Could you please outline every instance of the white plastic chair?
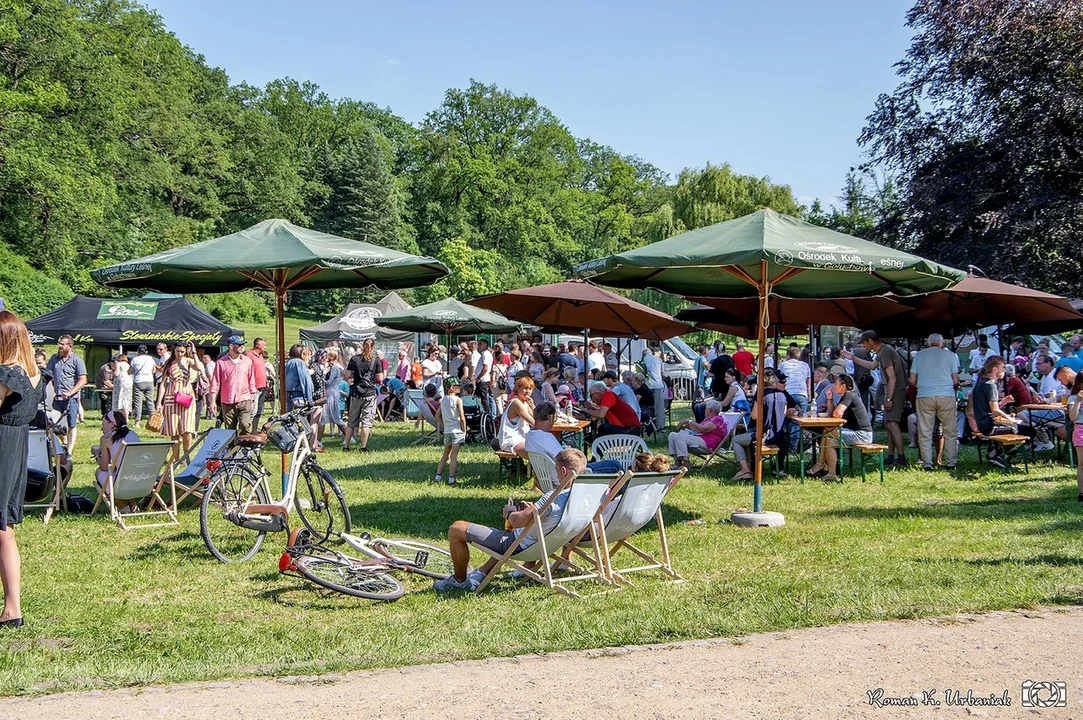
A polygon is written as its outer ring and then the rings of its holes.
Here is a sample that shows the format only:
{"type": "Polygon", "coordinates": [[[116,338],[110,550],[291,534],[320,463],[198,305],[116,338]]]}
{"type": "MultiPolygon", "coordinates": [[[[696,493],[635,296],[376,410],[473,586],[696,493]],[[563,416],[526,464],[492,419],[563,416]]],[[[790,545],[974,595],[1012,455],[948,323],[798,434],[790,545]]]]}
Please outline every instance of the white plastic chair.
{"type": "Polygon", "coordinates": [[[609,582],[604,572],[601,548],[597,532],[591,533],[595,551],[594,558],[595,572],[583,573],[581,569],[560,557],[559,553],[563,546],[575,539],[583,537],[586,530],[592,528],[601,506],[608,495],[610,485],[622,482],[624,473],[617,475],[583,474],[557,487],[543,504],[534,508],[533,517],[505,553],[501,554],[478,545],[474,547],[499,561],[478,586],[475,592],[481,593],[505,564],[513,566],[527,577],[561,593],[575,597],[580,595],[564,585],[581,579],[596,578],[609,582]],[[542,516],[552,503],[566,489],[569,493],[561,519],[548,533],[538,534],[542,516]],[[564,562],[580,573],[569,577],[553,578],[550,560],[564,562]],[[539,562],[541,572],[525,567],[524,562],[539,562]],[[520,547],[528,536],[536,536],[536,541],[524,548],[520,547]]]}
{"type": "Polygon", "coordinates": [[[530,466],[536,478],[538,485],[543,492],[549,492],[557,485],[555,461],[546,454],[532,451],[528,453],[530,466]]]}
{"type": "Polygon", "coordinates": [[[601,459],[619,461],[625,469],[629,468],[634,462],[637,454],[650,452],[649,448],[644,440],[637,436],[620,434],[599,437],[593,441],[591,448],[591,455],[594,461],[601,459]]]}

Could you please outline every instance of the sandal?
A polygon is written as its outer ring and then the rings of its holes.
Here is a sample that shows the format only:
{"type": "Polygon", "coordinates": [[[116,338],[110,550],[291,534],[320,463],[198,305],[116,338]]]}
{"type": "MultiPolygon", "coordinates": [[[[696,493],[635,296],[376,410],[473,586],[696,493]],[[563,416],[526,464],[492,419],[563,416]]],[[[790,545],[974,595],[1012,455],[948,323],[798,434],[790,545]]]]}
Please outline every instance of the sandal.
{"type": "Polygon", "coordinates": [[[754,477],[751,472],[744,472],[742,471],[733,476],[732,480],[735,481],[752,480],[754,477]]]}

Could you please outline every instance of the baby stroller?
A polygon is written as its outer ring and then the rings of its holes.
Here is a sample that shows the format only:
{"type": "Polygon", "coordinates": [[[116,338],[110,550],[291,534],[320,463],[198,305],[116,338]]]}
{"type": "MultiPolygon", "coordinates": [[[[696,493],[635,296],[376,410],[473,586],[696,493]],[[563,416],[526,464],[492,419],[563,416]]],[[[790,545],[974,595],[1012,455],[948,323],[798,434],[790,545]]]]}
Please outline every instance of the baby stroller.
{"type": "Polygon", "coordinates": [[[469,395],[462,397],[464,415],[467,425],[467,442],[475,442],[488,443],[495,435],[495,422],[493,416],[483,408],[482,404],[476,396],[469,395]]]}

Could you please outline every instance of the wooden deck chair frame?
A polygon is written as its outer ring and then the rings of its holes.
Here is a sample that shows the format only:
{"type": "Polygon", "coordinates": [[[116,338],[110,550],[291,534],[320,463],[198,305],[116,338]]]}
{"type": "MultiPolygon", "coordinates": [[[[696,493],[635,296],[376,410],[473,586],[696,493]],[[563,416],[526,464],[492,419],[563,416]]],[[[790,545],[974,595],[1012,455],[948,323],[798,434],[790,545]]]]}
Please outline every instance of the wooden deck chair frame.
{"type": "Polygon", "coordinates": [[[103,502],[109,509],[111,518],[124,530],[179,524],[176,512],[176,488],[171,459],[178,443],[174,441],[152,441],[128,444],[122,441],[117,460],[110,467],[105,487],[98,487],[98,496],[91,514],[95,514],[103,502]],[[114,501],[118,492],[127,496],[119,499],[140,499],[149,496],[148,509],[160,504],[163,510],[146,510],[122,515],[117,509],[114,501]],[[163,522],[131,522],[139,518],[164,516],[168,519],[163,522]],[[161,495],[161,491],[168,484],[170,495],[169,504],[161,495]],[[131,482],[132,486],[128,487],[129,475],[133,473],[141,473],[131,482]]]}
{"type": "Polygon", "coordinates": [[[720,415],[725,419],[727,426],[727,434],[716,447],[715,450],[707,453],[689,447],[689,463],[691,463],[691,457],[696,457],[703,461],[701,465],[695,469],[703,470],[716,458],[732,450],[733,437],[735,437],[737,427],[744,413],[736,412],[725,412],[720,415]]]}
{"type": "MultiPolygon", "coordinates": [[[[626,473],[620,486],[613,488],[599,510],[597,524],[605,541],[601,548],[604,569],[610,581],[621,586],[632,584],[623,576],[636,572],[660,570],[674,583],[684,582],[684,578],[675,571],[672,566],[662,508],[664,499],[676,484],[685,476],[687,468],[663,473],[626,473]],[[660,550],[657,557],[632,544],[629,539],[651,521],[655,519],[658,530],[660,550]],[[647,564],[617,569],[613,567],[613,555],[625,548],[647,564]],[[642,501],[648,499],[649,507],[644,508],[642,501]],[[606,519],[606,512],[612,505],[613,510],[606,519]]],[[[566,554],[575,554],[590,559],[582,547],[585,531],[564,549],[566,554]]]]}
{"type": "Polygon", "coordinates": [[[51,501],[43,503],[23,503],[24,510],[46,509],[43,518],[43,523],[47,524],[54,513],[66,509],[66,498],[67,482],[61,470],[62,466],[59,449],[64,449],[63,445],[49,427],[44,430],[31,430],[30,435],[30,443],[28,461],[28,467],[36,470],[52,472],[54,479],[54,486],[51,501]],[[43,449],[45,457],[41,458],[40,453],[43,449]]]}
{"type": "Polygon", "coordinates": [[[499,561],[481,582],[475,592],[481,593],[504,565],[510,565],[527,577],[551,589],[572,597],[581,597],[568,584],[581,580],[598,578],[609,585],[609,580],[604,571],[603,554],[604,536],[601,531],[590,533],[595,551],[592,561],[595,569],[591,573],[560,554],[563,546],[574,539],[583,537],[586,530],[595,527],[599,511],[611,487],[618,486],[627,473],[617,475],[583,474],[561,483],[541,506],[535,506],[530,520],[504,554],[470,543],[474,547],[499,561]],[[542,515],[560,494],[569,487],[570,493],[562,520],[548,533],[539,533],[536,542],[520,551],[520,545],[535,526],[540,528],[542,515]],[[569,577],[554,578],[553,567],[560,562],[565,563],[575,574],[569,577]],[[574,517],[577,506],[584,503],[589,507],[590,515],[584,524],[580,516],[574,517]],[[524,563],[536,561],[541,565],[540,572],[527,568],[524,563]]]}
{"type": "Polygon", "coordinates": [[[636,455],[640,453],[650,453],[650,449],[642,437],[625,434],[614,434],[596,438],[591,444],[591,456],[594,461],[601,459],[619,461],[626,470],[635,462],[636,455]]]}
{"type": "Polygon", "coordinates": [[[419,411],[419,435],[411,445],[416,445],[431,442],[439,442],[438,432],[439,424],[429,404],[423,401],[418,407],[419,411]],[[426,433],[426,425],[431,428],[426,433]]]}
{"type": "Polygon", "coordinates": [[[210,474],[206,464],[212,460],[221,460],[233,452],[232,442],[236,435],[236,431],[224,428],[211,428],[199,435],[188,450],[184,452],[174,465],[174,480],[179,492],[176,502],[178,508],[189,496],[202,499],[203,482],[210,474]],[[194,480],[190,484],[179,479],[188,477],[194,480]]]}

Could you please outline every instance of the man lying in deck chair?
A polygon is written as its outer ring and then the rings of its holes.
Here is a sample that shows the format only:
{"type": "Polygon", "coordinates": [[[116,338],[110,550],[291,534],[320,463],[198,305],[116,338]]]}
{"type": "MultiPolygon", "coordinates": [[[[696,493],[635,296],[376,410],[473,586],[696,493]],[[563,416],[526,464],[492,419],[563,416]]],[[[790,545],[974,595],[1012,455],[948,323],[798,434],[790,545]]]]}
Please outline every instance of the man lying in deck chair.
{"type": "MultiPolygon", "coordinates": [[[[505,505],[503,513],[512,530],[503,530],[461,520],[454,522],[449,529],[449,541],[455,574],[433,584],[438,593],[454,590],[474,591],[500,560],[492,558],[481,568],[468,573],[470,554],[469,543],[472,542],[502,554],[506,552],[532,518],[534,507],[543,505],[557,489],[542,495],[536,503],[520,502],[517,506],[505,505]]],[[[574,449],[564,449],[555,456],[557,488],[564,487],[546,510],[541,520],[543,534],[556,527],[562,516],[566,502],[571,490],[570,483],[565,482],[569,476],[579,476],[586,468],[586,457],[581,451],[574,449]]],[[[537,541],[536,531],[532,529],[521,545],[524,549],[537,541]]]]}

